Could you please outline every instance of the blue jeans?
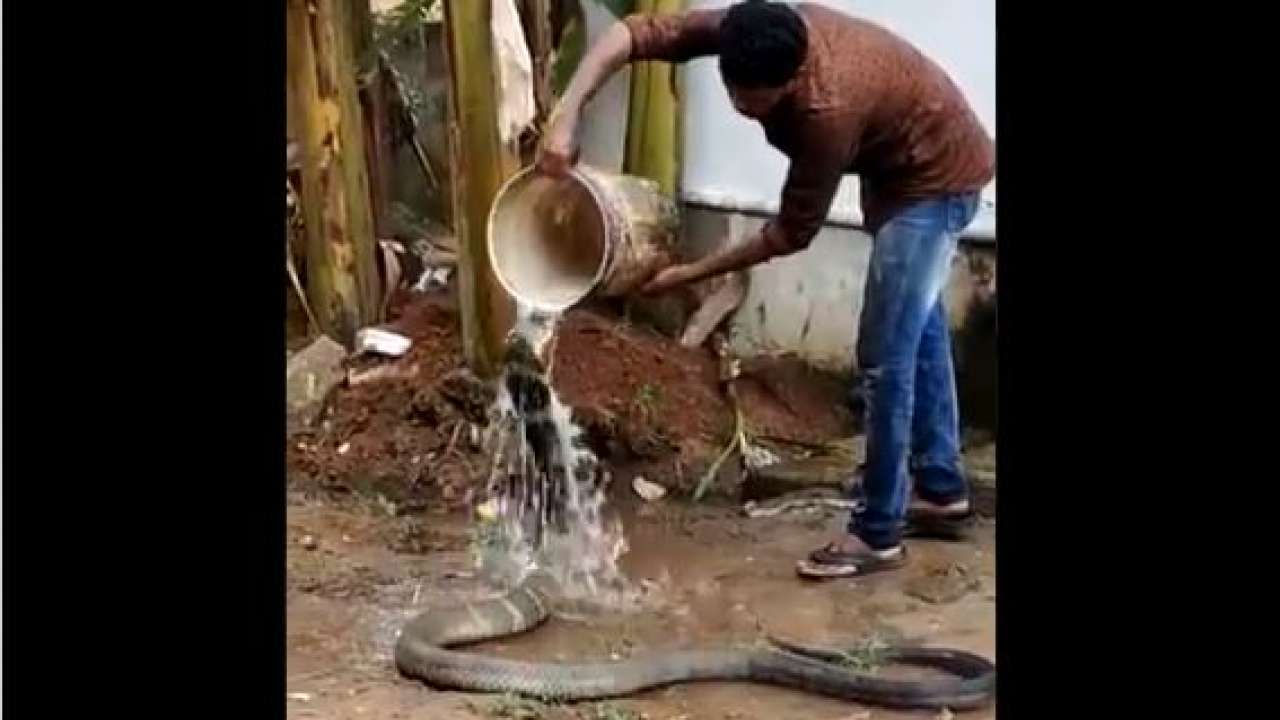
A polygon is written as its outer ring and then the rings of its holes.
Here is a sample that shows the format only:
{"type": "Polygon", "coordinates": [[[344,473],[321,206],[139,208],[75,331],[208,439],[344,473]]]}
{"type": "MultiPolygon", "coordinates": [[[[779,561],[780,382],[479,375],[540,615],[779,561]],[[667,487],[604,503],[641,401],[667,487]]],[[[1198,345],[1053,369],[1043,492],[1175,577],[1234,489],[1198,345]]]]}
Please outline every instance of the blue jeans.
{"type": "Polygon", "coordinates": [[[859,327],[857,354],[864,406],[867,453],[860,492],[866,503],[850,517],[849,531],[877,550],[898,545],[909,496],[909,470],[915,477],[917,495],[930,502],[946,504],[966,498],[968,491],[959,460],[959,422],[949,333],[942,295],[959,234],[972,222],[980,199],[976,192],[939,197],[911,204],[887,221],[875,234],[859,327]]]}

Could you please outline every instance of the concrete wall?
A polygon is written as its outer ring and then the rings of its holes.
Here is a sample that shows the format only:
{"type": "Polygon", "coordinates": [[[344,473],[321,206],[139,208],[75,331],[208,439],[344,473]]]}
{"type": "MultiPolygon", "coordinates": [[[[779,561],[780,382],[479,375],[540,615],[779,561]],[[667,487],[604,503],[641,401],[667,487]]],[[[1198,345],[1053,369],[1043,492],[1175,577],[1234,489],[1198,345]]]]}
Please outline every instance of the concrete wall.
{"type": "MultiPolygon", "coordinates": [[[[736,353],[747,356],[792,353],[823,369],[846,373],[853,369],[857,331],[872,240],[864,231],[846,226],[827,225],[807,250],[760,265],[750,270],[750,287],[744,303],[730,320],[730,336],[736,353]]],[[[996,337],[995,333],[996,251],[991,243],[963,241],[954,261],[945,296],[952,330],[961,404],[966,424],[995,429],[996,337]]],[[[764,217],[686,205],[683,216],[682,252],[689,259],[699,257],[726,242],[742,242],[764,223],[764,217]]]]}
{"type": "MultiPolygon", "coordinates": [[[[828,224],[807,250],[768,262],[751,269],[751,286],[743,305],[732,318],[732,338],[736,352],[747,354],[793,352],[820,366],[834,370],[846,370],[851,367],[871,245],[871,237],[859,229],[828,224]]],[[[995,248],[987,244],[963,242],[954,262],[946,299],[953,329],[960,329],[966,321],[972,305],[994,297],[995,248]]],[[[699,257],[719,246],[725,237],[735,244],[749,238],[766,220],[762,217],[685,205],[682,251],[688,259],[699,257]]]]}

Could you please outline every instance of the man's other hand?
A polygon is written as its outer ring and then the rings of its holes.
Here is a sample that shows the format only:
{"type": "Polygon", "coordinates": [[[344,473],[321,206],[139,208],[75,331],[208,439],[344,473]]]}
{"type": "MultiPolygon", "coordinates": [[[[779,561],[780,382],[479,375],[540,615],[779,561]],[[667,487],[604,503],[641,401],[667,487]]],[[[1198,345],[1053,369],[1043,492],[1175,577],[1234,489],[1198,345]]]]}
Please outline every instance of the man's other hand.
{"type": "Polygon", "coordinates": [[[657,294],[683,285],[694,279],[695,270],[691,264],[684,264],[671,266],[660,271],[642,287],[641,292],[647,295],[657,294]]]}

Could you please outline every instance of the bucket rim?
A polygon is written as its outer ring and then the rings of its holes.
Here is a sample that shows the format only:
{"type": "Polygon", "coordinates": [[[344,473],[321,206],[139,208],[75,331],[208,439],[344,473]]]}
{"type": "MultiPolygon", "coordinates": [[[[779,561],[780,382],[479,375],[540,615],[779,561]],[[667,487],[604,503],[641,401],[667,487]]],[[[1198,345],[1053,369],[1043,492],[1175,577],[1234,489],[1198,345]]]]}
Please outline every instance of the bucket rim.
{"type": "Polygon", "coordinates": [[[603,245],[602,260],[593,275],[589,289],[570,302],[562,304],[537,302],[516,291],[502,273],[496,260],[494,229],[498,208],[513,187],[540,172],[535,165],[529,165],[517,171],[500,186],[491,203],[486,222],[486,252],[491,270],[501,286],[513,300],[536,311],[558,313],[566,311],[581,302],[592,294],[603,279],[611,261],[613,248],[609,241],[611,220],[607,211],[607,201],[590,178],[589,170],[580,163],[570,168],[566,175],[587,191],[600,215],[603,226],[603,245]]]}

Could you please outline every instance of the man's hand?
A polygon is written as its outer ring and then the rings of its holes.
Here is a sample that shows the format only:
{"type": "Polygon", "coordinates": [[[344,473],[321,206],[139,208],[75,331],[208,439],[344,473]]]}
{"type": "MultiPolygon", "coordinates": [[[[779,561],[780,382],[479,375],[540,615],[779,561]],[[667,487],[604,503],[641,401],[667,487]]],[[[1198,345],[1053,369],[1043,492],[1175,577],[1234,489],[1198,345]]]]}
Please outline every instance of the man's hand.
{"type": "Polygon", "coordinates": [[[766,260],[773,255],[762,231],[746,242],[730,246],[694,262],[671,266],[655,274],[640,290],[645,294],[653,294],[732,271],[744,269],[766,260]]]}
{"type": "Polygon", "coordinates": [[[570,83],[562,96],[540,145],[537,167],[543,172],[555,176],[563,176],[577,163],[579,152],[578,127],[582,109],[611,76],[628,62],[631,52],[631,35],[625,24],[619,21],[606,30],[581,59],[570,83]]]}
{"type": "Polygon", "coordinates": [[[642,287],[641,292],[648,295],[657,294],[683,285],[695,279],[696,270],[692,264],[682,264],[668,267],[658,272],[642,287]]]}
{"type": "Polygon", "coordinates": [[[559,177],[566,175],[578,160],[579,148],[577,137],[577,112],[570,110],[566,110],[554,116],[549,125],[540,145],[537,165],[540,171],[552,176],[559,177]]]}

